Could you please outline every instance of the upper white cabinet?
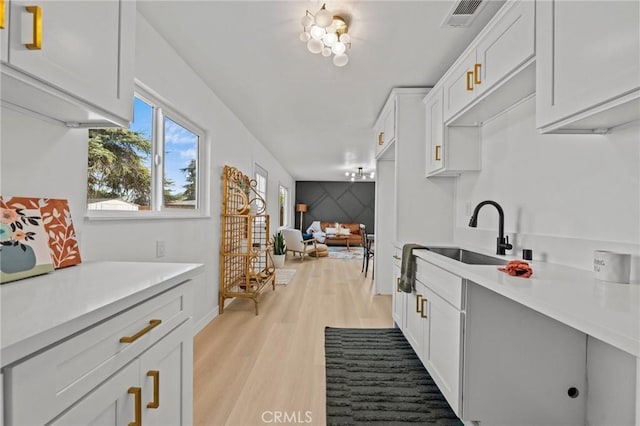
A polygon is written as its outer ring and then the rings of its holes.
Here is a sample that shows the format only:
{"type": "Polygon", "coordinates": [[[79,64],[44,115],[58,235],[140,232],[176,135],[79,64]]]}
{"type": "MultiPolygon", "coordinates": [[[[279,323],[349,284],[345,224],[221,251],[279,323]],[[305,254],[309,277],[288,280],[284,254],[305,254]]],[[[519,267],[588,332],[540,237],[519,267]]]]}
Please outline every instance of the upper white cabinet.
{"type": "Polygon", "coordinates": [[[395,140],[396,134],[396,100],[394,96],[390,96],[384,106],[378,118],[374,127],[376,130],[376,158],[378,158],[388,147],[392,145],[395,140]]]}
{"type": "Polygon", "coordinates": [[[533,63],[535,55],[535,5],[534,1],[514,0],[506,3],[455,63],[443,78],[444,102],[444,120],[449,125],[481,125],[483,121],[493,116],[534,91],[533,63]]]}
{"type": "Polygon", "coordinates": [[[444,119],[445,121],[462,110],[467,105],[471,103],[475,98],[476,94],[473,89],[476,80],[479,76],[476,58],[476,49],[472,48],[460,57],[454,66],[448,72],[442,83],[444,92],[444,119]]]}
{"type": "Polygon", "coordinates": [[[605,131],[609,128],[640,118],[640,3],[636,1],[577,1],[558,0],[537,2],[536,40],[537,44],[536,85],[536,116],[537,126],[543,132],[566,132],[605,131]]]}
{"type": "Polygon", "coordinates": [[[437,86],[429,92],[424,99],[426,119],[425,135],[426,139],[426,177],[435,176],[455,176],[464,171],[480,170],[480,140],[478,128],[472,127],[445,127],[443,117],[443,90],[441,86],[437,86]]]}
{"type": "Polygon", "coordinates": [[[116,124],[126,126],[132,117],[136,10],[134,1],[121,0],[70,2],[66,1],[35,1],[11,0],[8,27],[1,31],[8,31],[8,53],[3,55],[2,74],[2,101],[62,122],[70,126],[105,124],[116,124]]]}
{"type": "Polygon", "coordinates": [[[6,62],[8,57],[8,27],[9,29],[8,20],[8,0],[0,0],[0,62],[6,62]]]}

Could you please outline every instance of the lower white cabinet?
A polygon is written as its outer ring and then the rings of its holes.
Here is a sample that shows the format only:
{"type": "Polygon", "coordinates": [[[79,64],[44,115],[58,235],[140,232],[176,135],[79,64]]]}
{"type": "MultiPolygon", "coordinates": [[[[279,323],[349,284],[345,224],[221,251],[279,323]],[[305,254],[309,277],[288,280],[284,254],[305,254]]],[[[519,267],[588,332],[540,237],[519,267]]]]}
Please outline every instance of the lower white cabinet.
{"type": "Polygon", "coordinates": [[[395,251],[393,265],[393,288],[392,297],[393,319],[396,326],[401,329],[404,329],[406,320],[406,303],[407,293],[402,292],[399,288],[399,282],[401,274],[401,266],[399,254],[400,250],[396,249],[395,251]]]}
{"type": "Polygon", "coordinates": [[[477,420],[484,424],[577,425],[586,425],[586,402],[588,393],[586,379],[586,350],[587,338],[585,334],[472,282],[468,281],[462,364],[464,373],[462,383],[462,419],[467,420],[477,420]]]}
{"type": "Polygon", "coordinates": [[[187,425],[192,423],[190,404],[190,400],[184,390],[191,392],[192,374],[184,369],[183,360],[192,358],[192,339],[184,337],[190,335],[190,323],[183,324],[115,374],[54,421],[50,425],[128,425],[132,423],[138,425],[187,425]]]}
{"type": "Polygon", "coordinates": [[[402,308],[405,315],[404,327],[396,320],[418,356],[455,413],[464,421],[476,421],[486,425],[525,424],[547,424],[584,425],[586,416],[586,335],[426,261],[418,258],[415,290],[412,294],[402,293],[404,300],[396,293],[394,300],[394,317],[402,308]]]}
{"type": "Polygon", "coordinates": [[[406,323],[404,331],[405,336],[417,354],[421,354],[423,350],[424,340],[423,336],[424,324],[422,310],[423,305],[422,302],[426,289],[423,284],[416,280],[415,285],[415,290],[411,293],[406,293],[406,323]]]}
{"type": "Polygon", "coordinates": [[[423,346],[422,359],[438,387],[456,413],[460,413],[461,366],[462,352],[463,320],[464,316],[462,312],[428,289],[424,293],[424,309],[425,326],[423,332],[423,346]]]}
{"type": "Polygon", "coordinates": [[[139,361],[134,361],[113,376],[64,414],[51,423],[52,426],[73,425],[119,425],[139,424],[139,420],[135,418],[136,404],[140,407],[141,399],[136,392],[141,391],[138,381],[139,361]]]}
{"type": "Polygon", "coordinates": [[[158,294],[63,339],[53,345],[3,368],[4,380],[4,418],[6,426],[46,424],[61,425],[192,425],[193,327],[192,323],[193,299],[191,280],[186,280],[158,294]],[[35,401],[38,406],[37,410],[33,408],[35,401]]]}

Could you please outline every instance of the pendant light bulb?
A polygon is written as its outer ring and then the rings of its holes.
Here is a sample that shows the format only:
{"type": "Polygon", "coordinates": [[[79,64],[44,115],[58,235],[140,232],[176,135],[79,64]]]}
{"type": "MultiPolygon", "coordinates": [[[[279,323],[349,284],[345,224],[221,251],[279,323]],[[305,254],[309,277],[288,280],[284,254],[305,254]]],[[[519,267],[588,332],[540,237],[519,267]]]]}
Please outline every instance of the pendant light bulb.
{"type": "Polygon", "coordinates": [[[317,25],[322,28],[325,28],[332,24],[333,20],[333,13],[327,10],[325,5],[323,5],[321,9],[316,13],[315,17],[316,25],[317,25]]]}

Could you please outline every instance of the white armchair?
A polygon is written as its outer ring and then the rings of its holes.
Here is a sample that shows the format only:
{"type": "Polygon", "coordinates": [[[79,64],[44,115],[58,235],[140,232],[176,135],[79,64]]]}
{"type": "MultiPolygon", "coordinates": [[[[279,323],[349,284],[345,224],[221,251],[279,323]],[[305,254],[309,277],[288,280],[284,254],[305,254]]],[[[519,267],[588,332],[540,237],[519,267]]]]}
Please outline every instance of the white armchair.
{"type": "Polygon", "coordinates": [[[300,254],[302,262],[305,255],[311,255],[318,257],[317,253],[323,249],[326,250],[326,245],[318,243],[315,238],[312,238],[307,240],[303,240],[301,231],[297,229],[282,229],[281,231],[284,237],[286,246],[286,250],[294,253],[300,254]]]}

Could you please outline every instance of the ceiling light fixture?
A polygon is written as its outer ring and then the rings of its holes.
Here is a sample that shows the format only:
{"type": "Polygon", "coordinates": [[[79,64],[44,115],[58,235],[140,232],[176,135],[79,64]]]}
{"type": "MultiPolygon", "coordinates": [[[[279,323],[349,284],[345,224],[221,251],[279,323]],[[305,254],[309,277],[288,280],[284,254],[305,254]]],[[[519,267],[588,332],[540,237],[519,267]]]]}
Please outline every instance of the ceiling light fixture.
{"type": "Polygon", "coordinates": [[[346,53],[347,48],[351,48],[350,37],[348,33],[348,25],[343,17],[335,15],[326,9],[326,4],[323,4],[322,8],[313,15],[308,9],[301,21],[303,27],[303,31],[298,38],[307,45],[307,49],[312,53],[316,54],[320,53],[326,57],[330,56],[334,53],[333,62],[335,66],[342,67],[348,63],[349,59],[346,53]]]}
{"type": "MultiPolygon", "coordinates": [[[[352,182],[356,180],[366,180],[367,178],[367,174],[365,174],[362,167],[358,167],[358,168],[357,172],[345,172],[345,176],[349,178],[352,182]]],[[[375,173],[370,171],[369,176],[370,179],[374,179],[375,175],[375,173]]]]}

